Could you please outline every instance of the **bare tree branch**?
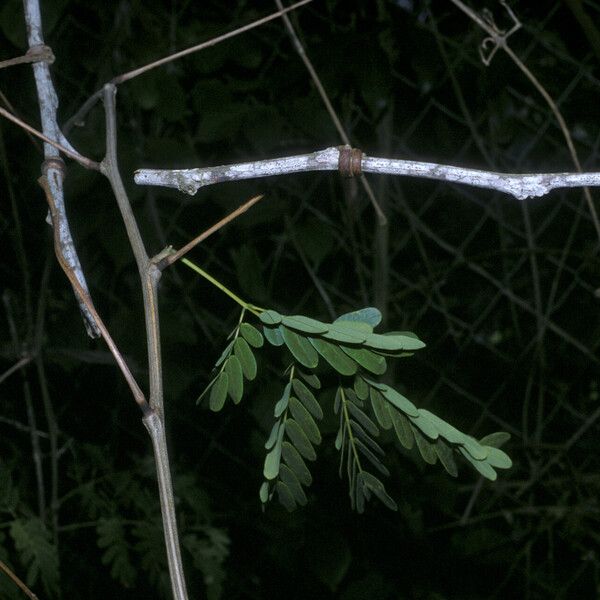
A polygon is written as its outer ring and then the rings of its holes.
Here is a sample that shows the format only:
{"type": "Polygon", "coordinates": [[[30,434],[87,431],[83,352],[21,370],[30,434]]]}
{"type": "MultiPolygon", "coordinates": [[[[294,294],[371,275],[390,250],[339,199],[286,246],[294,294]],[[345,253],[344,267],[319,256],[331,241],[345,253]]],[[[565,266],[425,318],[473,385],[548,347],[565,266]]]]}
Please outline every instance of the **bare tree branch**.
{"type": "MultiPolygon", "coordinates": [[[[53,144],[46,142],[44,146],[44,155],[47,161],[52,158],[55,164],[49,166],[48,177],[50,185],[54,186],[52,193],[56,203],[57,221],[60,225],[59,233],[63,256],[75,274],[82,288],[87,292],[88,288],[72,238],[70,231],[64,202],[63,185],[64,171],[58,166],[57,161],[62,162],[58,151],[53,144]]],[[[32,65],[35,78],[43,132],[51,140],[57,142],[62,138],[57,122],[58,98],[52,82],[47,58],[32,65]]],[[[37,49],[46,48],[43,40],[41,14],[38,0],[24,0],[24,9],[27,32],[29,51],[35,53],[37,49]]],[[[81,309],[88,334],[92,337],[98,337],[100,333],[85,303],[79,298],[79,304],[81,309]]]]}
{"type": "MultiPolygon", "coordinates": [[[[531,197],[542,196],[554,189],[588,186],[600,186],[600,172],[586,173],[555,173],[519,174],[503,173],[458,167],[435,163],[372,157],[363,154],[358,167],[359,172],[417,177],[452,182],[504,192],[520,200],[531,197]]],[[[341,161],[345,147],[331,147],[309,154],[251,162],[192,169],[176,170],[139,169],[135,172],[134,181],[140,185],[152,185],[175,188],[192,196],[201,187],[228,181],[266,177],[300,172],[342,170],[341,161]]]]}

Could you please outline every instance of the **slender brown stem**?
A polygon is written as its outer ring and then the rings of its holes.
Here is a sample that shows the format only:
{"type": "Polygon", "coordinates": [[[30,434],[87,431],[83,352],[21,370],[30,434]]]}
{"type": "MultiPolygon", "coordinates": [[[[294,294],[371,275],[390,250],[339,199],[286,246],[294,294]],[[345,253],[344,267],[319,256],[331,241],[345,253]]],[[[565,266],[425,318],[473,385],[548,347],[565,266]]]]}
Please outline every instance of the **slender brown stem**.
{"type": "Polygon", "coordinates": [[[86,168],[98,171],[100,170],[100,164],[90,159],[70,150],[59,143],[51,139],[6,110],[0,107],[0,115],[16,124],[26,131],[37,137],[58,150],[67,156],[80,164],[86,168]]]}
{"type": "Polygon", "coordinates": [[[117,85],[140,75],[152,69],[163,65],[188,55],[212,46],[262,25],[304,5],[314,0],[302,0],[286,8],[281,8],[280,10],[246,25],[202,43],[191,47],[158,60],[113,78],[112,83],[117,85]]]}
{"type": "Polygon", "coordinates": [[[101,171],[108,178],[116,198],[138,268],[142,287],[147,339],[148,362],[150,385],[150,409],[144,416],[144,423],[151,437],[154,453],[165,542],[172,592],[175,600],[188,600],[179,542],[174,498],[164,423],[162,368],[160,345],[160,331],[157,287],[161,272],[158,268],[148,257],[141,235],[119,172],[117,155],[116,86],[108,83],[103,89],[103,97],[105,108],[106,136],[106,155],[101,164],[101,171]]]}
{"type": "Polygon", "coordinates": [[[2,561],[0,559],[0,569],[32,600],[38,600],[38,596],[30,590],[22,580],[2,561]]]}
{"type": "Polygon", "coordinates": [[[157,283],[161,272],[150,262],[118,168],[117,155],[117,142],[116,109],[115,101],[116,87],[112,84],[106,84],[104,88],[104,102],[106,114],[106,142],[107,146],[106,155],[101,164],[101,171],[109,180],[119,207],[142,282],[148,353],[148,362],[150,377],[150,386],[149,401],[151,408],[157,410],[162,416],[163,410],[162,368],[160,349],[160,334],[158,314],[157,283]]]}
{"type": "Polygon", "coordinates": [[[245,212],[265,196],[262,194],[253,197],[245,203],[199,235],[177,251],[169,255],[157,263],[158,268],[162,270],[177,261],[198,244],[205,240],[211,235],[236,218],[245,212]]]}
{"type": "Polygon", "coordinates": [[[8,369],[0,375],[0,384],[11,375],[19,370],[31,362],[32,358],[31,356],[24,356],[8,369]]]}
{"type": "Polygon", "coordinates": [[[134,398],[144,413],[148,412],[148,405],[144,395],[129,368],[122,355],[95,308],[88,293],[83,288],[70,267],[65,261],[61,251],[60,242],[58,236],[59,224],[53,197],[48,181],[44,175],[38,180],[45,193],[50,209],[50,213],[53,224],[55,247],[55,252],[59,263],[73,287],[74,287],[80,298],[84,303],[93,317],[97,326],[105,340],[132,392],[134,398]]]}
{"type": "MultiPolygon", "coordinates": [[[[303,0],[283,9],[229,32],[160,59],[131,71],[124,73],[113,78],[110,83],[117,85],[134,78],[150,70],[191,54],[215,45],[262,25],[313,1],[314,0],[303,0]]],[[[103,90],[98,90],[91,96],[84,103],[78,110],[65,124],[63,129],[67,136],[74,124],[81,125],[86,116],[96,103],[103,95],[103,90]]]]}

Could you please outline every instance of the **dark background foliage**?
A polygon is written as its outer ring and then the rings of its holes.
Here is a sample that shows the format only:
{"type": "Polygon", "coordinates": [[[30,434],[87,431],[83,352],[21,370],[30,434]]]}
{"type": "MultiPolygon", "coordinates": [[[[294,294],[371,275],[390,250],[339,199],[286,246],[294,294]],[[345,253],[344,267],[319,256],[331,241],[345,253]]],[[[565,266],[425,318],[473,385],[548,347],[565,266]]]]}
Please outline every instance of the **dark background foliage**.
{"type": "MultiPolygon", "coordinates": [[[[193,259],[249,300],[283,311],[322,318],[374,304],[386,314],[386,328],[414,330],[429,346],[395,367],[390,380],[413,401],[478,437],[499,429],[510,431],[514,467],[490,484],[463,467],[457,481],[384,438],[391,475],[385,486],[400,506],[396,514],[373,502],[362,517],[350,511],[345,482],[338,480],[333,424],[326,430],[307,507],[289,515],[275,503],[262,514],[258,497],[266,437],[286,364],[272,348],[261,353],[258,378],[243,403],[216,415],[195,403],[239,314],[235,305],[182,266],[164,274],[160,291],[167,418],[185,557],[192,596],[235,598],[593,598],[600,592],[598,542],[598,345],[600,338],[598,240],[580,189],[523,202],[487,191],[406,178],[368,177],[389,218],[389,230],[380,230],[362,187],[325,172],[213,186],[193,196],[133,185],[132,170],[142,167],[172,168],[219,164],[306,152],[342,143],[279,20],[121,85],[118,96],[121,169],[150,254],[169,244],[180,246],[253,194],[267,195],[255,208],[193,251],[193,259]]],[[[103,343],[86,338],[69,285],[55,262],[42,194],[36,183],[41,161],[39,149],[16,127],[0,122],[0,284],[3,302],[0,320],[0,373],[32,352],[38,358],[0,384],[0,557],[46,598],[167,597],[164,556],[150,444],[134,403],[103,343]],[[43,395],[51,400],[59,433],[58,547],[40,520],[29,426],[48,431],[43,395]]],[[[477,56],[483,33],[449,2],[321,0],[301,9],[292,19],[354,145],[373,155],[410,158],[513,172],[574,170],[559,128],[544,101],[503,52],[486,68],[477,56]]],[[[42,3],[46,39],[58,59],[52,67],[63,123],[91,93],[113,76],[246,23],[275,9],[272,2],[121,1],[112,3],[51,0],[42,3]]],[[[600,156],[598,50],[593,37],[600,15],[597,1],[511,2],[524,27],[509,42],[560,106],[586,170],[597,170],[600,156]],[[586,37],[574,13],[581,8],[591,21],[592,36],[586,37]]],[[[145,340],[139,279],[114,200],[105,179],[70,163],[65,191],[71,226],[96,305],[141,381],[146,373],[145,340]]],[[[0,90],[28,123],[40,122],[30,66],[1,70],[0,90]]],[[[0,58],[16,56],[25,49],[21,2],[8,0],[0,8],[0,58]]],[[[70,138],[84,154],[100,160],[104,150],[103,110],[98,106],[70,138]]],[[[509,21],[495,2],[474,2],[474,9],[490,8],[501,25],[509,21]]],[[[0,575],[0,596],[19,598],[12,584],[0,575]]],[[[49,479],[48,445],[42,437],[42,464],[49,479]]]]}

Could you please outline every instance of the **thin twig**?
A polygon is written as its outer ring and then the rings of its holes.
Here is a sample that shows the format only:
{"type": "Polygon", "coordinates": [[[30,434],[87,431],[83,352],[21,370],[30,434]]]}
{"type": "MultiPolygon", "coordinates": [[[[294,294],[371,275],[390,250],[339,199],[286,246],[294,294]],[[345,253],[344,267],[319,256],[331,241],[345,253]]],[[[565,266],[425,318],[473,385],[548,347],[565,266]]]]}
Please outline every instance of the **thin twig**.
{"type": "Polygon", "coordinates": [[[32,356],[25,356],[18,361],[12,366],[0,375],[0,384],[9,377],[15,372],[16,372],[28,364],[32,361],[32,356]]]}
{"type": "Polygon", "coordinates": [[[32,600],[38,600],[38,596],[30,590],[22,580],[2,561],[0,559],[0,569],[32,600]]]}
{"type": "MultiPolygon", "coordinates": [[[[509,32],[503,32],[493,26],[467,6],[460,0],[449,0],[476,23],[482,29],[490,36],[483,41],[487,46],[491,42],[494,46],[484,63],[488,65],[496,50],[500,49],[504,50],[514,63],[531,83],[546,102],[557,121],[567,145],[573,163],[577,171],[582,173],[582,169],[577,152],[567,125],[556,103],[544,87],[531,71],[519,58],[510,47],[507,42],[508,37],[515,31],[520,28],[520,23],[508,5],[502,0],[501,4],[506,8],[515,25],[509,32]]],[[[599,241],[600,239],[600,221],[589,189],[583,183],[583,191],[599,241]]],[[[586,185],[597,185],[592,182],[586,185]]]]}
{"type": "Polygon", "coordinates": [[[302,0],[286,8],[278,11],[227,33],[163,58],[113,78],[111,82],[116,85],[134,78],[150,70],[191,54],[212,46],[264,24],[313,1],[314,0],[302,0]]]}
{"type": "MultiPolygon", "coordinates": [[[[45,323],[48,283],[51,271],[52,260],[51,255],[47,254],[42,276],[40,281],[36,311],[35,325],[33,333],[33,352],[39,388],[49,436],[50,504],[50,510],[51,524],[54,544],[58,550],[59,507],[58,503],[59,483],[58,434],[58,424],[43,357],[41,351],[45,323]]],[[[32,429],[32,445],[35,469],[42,469],[42,454],[39,442],[34,432],[37,428],[35,418],[29,417],[29,423],[32,429]]],[[[34,415],[29,386],[25,390],[25,396],[28,414],[34,415]]],[[[39,479],[39,494],[45,498],[46,494],[43,479],[39,479]]],[[[57,241],[59,236],[54,229],[57,241]]],[[[45,512],[45,500],[39,499],[44,502],[44,514],[45,512]]]]}
{"type": "Polygon", "coordinates": [[[99,163],[72,151],[59,143],[51,139],[6,110],[0,107],[0,115],[11,121],[29,133],[35,136],[61,152],[65,155],[77,162],[86,168],[93,170],[99,171],[101,167],[99,163]]]}
{"type": "MultiPolygon", "coordinates": [[[[0,415],[0,422],[10,426],[19,431],[26,433],[32,433],[32,427],[23,423],[5,417],[0,415]]],[[[47,433],[38,429],[34,430],[35,435],[39,436],[47,439],[49,437],[47,433]]]]}
{"type": "Polygon", "coordinates": [[[245,203],[236,209],[192,240],[180,249],[160,260],[157,264],[158,268],[162,270],[177,261],[198,244],[205,240],[211,235],[236,218],[245,212],[265,196],[262,194],[253,197],[245,203]]]}
{"type": "MultiPolygon", "coordinates": [[[[117,85],[134,78],[148,71],[183,57],[215,45],[264,24],[313,1],[314,0],[302,0],[287,8],[276,12],[229,32],[206,41],[133,70],[114,77],[109,83],[117,85]]],[[[65,124],[63,128],[67,136],[74,125],[82,125],[83,121],[88,113],[103,95],[103,90],[101,89],[90,96],[78,110],[65,124]]]]}
{"type": "MultiPolygon", "coordinates": [[[[282,12],[282,19],[292,41],[294,47],[304,64],[339,135],[344,145],[352,146],[349,136],[342,124],[324,87],[319,76],[306,52],[304,47],[298,36],[288,15],[282,12]]],[[[363,174],[360,178],[361,183],[378,217],[378,224],[383,227],[387,225],[387,217],[381,208],[369,183],[363,174]]],[[[281,11],[285,10],[282,4],[281,0],[275,0],[276,5],[281,11]]]]}
{"type": "MultiPolygon", "coordinates": [[[[11,114],[18,117],[18,111],[12,104],[6,95],[0,90],[0,100],[7,108],[11,114]]],[[[25,130],[25,132],[30,141],[36,150],[41,156],[42,152],[42,146],[39,142],[30,132],[25,130]]]]}
{"type": "Polygon", "coordinates": [[[55,251],[58,262],[85,305],[106,342],[118,365],[131,390],[135,400],[144,413],[148,412],[147,402],[144,395],[131,372],[124,358],[115,343],[95,308],[88,293],[82,287],[69,264],[66,261],[63,255],[59,237],[58,238],[59,225],[55,202],[46,176],[41,176],[38,181],[40,185],[44,190],[49,207],[55,233],[54,240],[55,251]]]}
{"type": "MultiPolygon", "coordinates": [[[[38,503],[38,515],[45,523],[46,519],[46,497],[41,447],[40,442],[41,432],[38,431],[31,393],[31,388],[26,371],[21,371],[23,393],[27,413],[28,427],[24,426],[17,422],[5,420],[17,428],[23,427],[30,435],[32,454],[36,483],[36,492],[38,503]]],[[[34,346],[30,356],[35,357],[35,361],[42,394],[42,399],[47,417],[52,415],[52,406],[46,393],[45,380],[39,377],[41,371],[38,364],[41,360],[38,349],[32,339],[37,338],[35,334],[31,306],[26,306],[27,336],[28,344],[34,346]]],[[[4,293],[3,297],[11,340],[15,350],[21,346],[18,332],[14,321],[12,307],[7,294],[4,293]]],[[[50,439],[50,460],[56,456],[53,452],[56,446],[56,437],[57,429],[52,426],[47,418],[49,433],[45,436],[50,439]]],[[[42,277],[41,292],[45,291],[50,262],[47,257],[42,277]]],[[[19,222],[18,213],[13,205],[13,213],[15,217],[16,228],[19,229],[19,222]]],[[[25,294],[26,302],[31,303],[31,294],[29,289],[25,294]]],[[[40,297],[38,304],[38,319],[39,321],[40,308],[45,299],[40,297]]],[[[29,277],[25,277],[25,286],[30,287],[29,277]]],[[[24,276],[29,274],[27,269],[23,269],[22,273],[24,276]]],[[[20,250],[24,252],[23,244],[19,241],[20,250]]]]}

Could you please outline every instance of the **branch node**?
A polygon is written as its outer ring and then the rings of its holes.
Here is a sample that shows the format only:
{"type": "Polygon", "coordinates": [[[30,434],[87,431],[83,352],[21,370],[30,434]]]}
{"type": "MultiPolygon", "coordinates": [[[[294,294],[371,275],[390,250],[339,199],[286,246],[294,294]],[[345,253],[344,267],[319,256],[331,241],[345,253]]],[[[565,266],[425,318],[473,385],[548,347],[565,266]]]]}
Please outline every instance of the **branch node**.
{"type": "Polygon", "coordinates": [[[31,62],[45,62],[48,64],[53,64],[55,60],[55,57],[51,48],[44,44],[40,44],[36,45],[30,46],[25,55],[32,58],[31,62]]]}
{"type": "Polygon", "coordinates": [[[345,145],[339,147],[339,157],[338,168],[341,176],[348,178],[362,175],[362,150],[345,145]]]}
{"type": "Polygon", "coordinates": [[[504,7],[512,22],[512,26],[508,31],[499,27],[495,22],[492,12],[486,9],[482,10],[482,19],[490,36],[485,38],[482,42],[479,48],[480,58],[485,65],[489,66],[498,49],[506,47],[508,38],[514,33],[521,28],[522,24],[505,0],[500,0],[500,4],[504,7]]]}
{"type": "Polygon", "coordinates": [[[63,176],[64,176],[66,168],[63,160],[59,157],[52,157],[47,159],[42,163],[41,168],[42,173],[46,178],[48,175],[48,170],[53,169],[60,171],[63,176]]]}

